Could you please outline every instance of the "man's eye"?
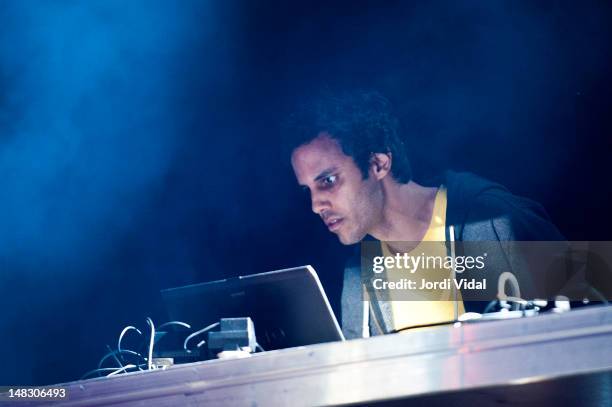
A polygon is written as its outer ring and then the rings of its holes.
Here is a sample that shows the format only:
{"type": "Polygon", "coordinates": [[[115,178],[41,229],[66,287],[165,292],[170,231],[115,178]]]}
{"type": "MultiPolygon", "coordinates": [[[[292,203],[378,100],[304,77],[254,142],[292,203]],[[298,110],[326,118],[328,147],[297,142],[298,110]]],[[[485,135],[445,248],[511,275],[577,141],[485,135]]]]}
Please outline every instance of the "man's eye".
{"type": "Polygon", "coordinates": [[[335,175],[331,175],[322,179],[322,184],[325,186],[330,186],[335,184],[337,180],[337,176],[335,175]]]}

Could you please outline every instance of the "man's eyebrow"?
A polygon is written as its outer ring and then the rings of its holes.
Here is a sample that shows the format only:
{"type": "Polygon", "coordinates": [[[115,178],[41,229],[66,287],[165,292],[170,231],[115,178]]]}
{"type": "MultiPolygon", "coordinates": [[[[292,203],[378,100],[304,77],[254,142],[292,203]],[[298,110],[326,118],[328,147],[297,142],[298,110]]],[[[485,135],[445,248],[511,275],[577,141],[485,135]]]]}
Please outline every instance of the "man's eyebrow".
{"type": "Polygon", "coordinates": [[[324,178],[325,178],[334,173],[338,171],[337,167],[332,167],[322,171],[318,176],[314,178],[314,182],[316,182],[324,178]]]}

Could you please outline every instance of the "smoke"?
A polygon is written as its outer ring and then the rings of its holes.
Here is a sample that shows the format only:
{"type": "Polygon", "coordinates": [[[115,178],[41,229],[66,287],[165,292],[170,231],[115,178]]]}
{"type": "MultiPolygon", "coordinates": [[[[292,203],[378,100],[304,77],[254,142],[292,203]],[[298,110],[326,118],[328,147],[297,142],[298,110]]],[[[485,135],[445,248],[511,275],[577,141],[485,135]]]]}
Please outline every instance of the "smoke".
{"type": "Polygon", "coordinates": [[[54,261],[100,254],[131,222],[171,163],[175,142],[173,75],[173,62],[185,38],[187,10],[181,10],[171,2],[159,3],[131,1],[79,2],[41,2],[4,2],[0,44],[0,175],[0,242],[0,257],[7,261],[28,262],[34,267],[39,260],[54,261]]]}
{"type": "Polygon", "coordinates": [[[180,145],[181,123],[180,90],[186,80],[180,73],[181,56],[213,26],[204,2],[197,11],[193,4],[184,2],[111,1],[17,1],[0,3],[0,199],[0,293],[2,357],[10,368],[0,379],[2,383],[27,383],[74,378],[90,365],[77,357],[72,365],[66,359],[77,346],[92,360],[102,343],[91,341],[115,323],[109,315],[119,315],[108,291],[131,278],[126,290],[137,287],[138,275],[130,275],[130,260],[123,259],[122,264],[112,260],[121,256],[122,245],[159,193],[180,145]],[[81,328],[87,341],[79,341],[81,328]],[[57,352],[47,353],[53,347],[57,352]]]}

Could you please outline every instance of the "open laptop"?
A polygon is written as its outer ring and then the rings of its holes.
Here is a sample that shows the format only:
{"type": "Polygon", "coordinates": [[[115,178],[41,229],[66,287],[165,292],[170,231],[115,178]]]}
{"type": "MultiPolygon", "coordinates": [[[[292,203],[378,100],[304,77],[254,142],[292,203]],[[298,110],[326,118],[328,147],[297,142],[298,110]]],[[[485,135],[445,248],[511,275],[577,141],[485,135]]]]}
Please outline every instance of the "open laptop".
{"type": "Polygon", "coordinates": [[[253,320],[258,343],[265,351],[319,343],[344,340],[342,332],[315,270],[310,266],[299,267],[203,283],[163,290],[161,292],[169,317],[173,320],[185,322],[198,329],[218,321],[222,318],[249,317],[253,320]]]}

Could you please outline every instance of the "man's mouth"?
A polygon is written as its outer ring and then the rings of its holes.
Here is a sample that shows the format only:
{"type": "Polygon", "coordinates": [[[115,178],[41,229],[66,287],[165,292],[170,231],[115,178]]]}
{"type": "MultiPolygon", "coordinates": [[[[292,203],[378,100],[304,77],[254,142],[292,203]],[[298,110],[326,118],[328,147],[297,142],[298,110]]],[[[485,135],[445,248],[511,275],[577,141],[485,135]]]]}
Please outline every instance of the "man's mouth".
{"type": "Polygon", "coordinates": [[[329,230],[332,231],[339,229],[343,221],[343,219],[338,217],[331,217],[325,221],[325,223],[329,230]]]}

